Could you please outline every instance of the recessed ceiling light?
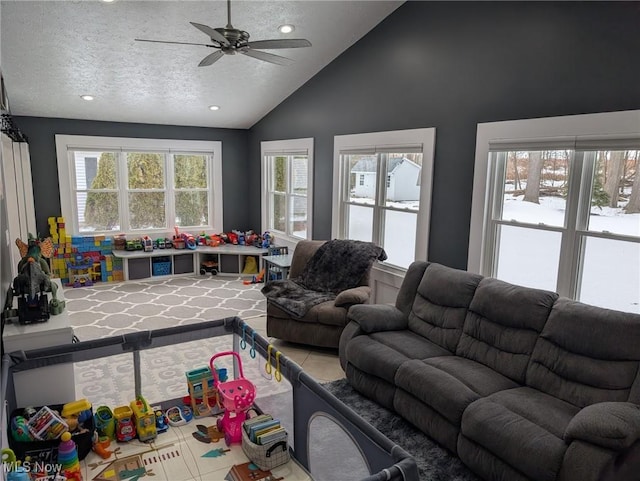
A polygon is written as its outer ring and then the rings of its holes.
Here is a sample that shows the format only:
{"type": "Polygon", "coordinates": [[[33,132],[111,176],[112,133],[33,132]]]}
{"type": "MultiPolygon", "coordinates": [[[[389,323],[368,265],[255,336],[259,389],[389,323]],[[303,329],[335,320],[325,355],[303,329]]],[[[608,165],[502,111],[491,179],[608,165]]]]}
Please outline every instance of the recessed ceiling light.
{"type": "Polygon", "coordinates": [[[289,24],[286,24],[281,26],[277,29],[282,33],[290,33],[294,31],[294,26],[289,24]]]}
{"type": "Polygon", "coordinates": [[[100,0],[104,3],[112,3],[115,1],[113,0],[100,0]]]}
{"type": "Polygon", "coordinates": [[[94,97],[91,95],[82,95],[80,96],[83,100],[90,101],[94,100],[94,97]]]}
{"type": "Polygon", "coordinates": [[[216,105],[212,105],[207,108],[211,109],[209,110],[216,111],[220,109],[220,107],[216,105]]]}

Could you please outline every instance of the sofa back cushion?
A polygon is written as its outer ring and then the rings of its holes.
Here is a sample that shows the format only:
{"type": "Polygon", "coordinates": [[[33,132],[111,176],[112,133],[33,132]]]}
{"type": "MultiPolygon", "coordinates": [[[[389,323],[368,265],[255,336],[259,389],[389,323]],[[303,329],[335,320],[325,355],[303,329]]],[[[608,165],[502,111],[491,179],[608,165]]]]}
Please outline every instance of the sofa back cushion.
{"type": "Polygon", "coordinates": [[[524,384],[527,367],[538,337],[544,326],[558,294],[549,291],[518,286],[492,278],[484,278],[479,284],[469,308],[464,324],[463,332],[456,350],[456,354],[481,363],[519,383],[524,384]]]}
{"type": "Polygon", "coordinates": [[[289,271],[289,278],[296,278],[300,276],[309,261],[317,251],[326,241],[322,240],[302,240],[297,243],[294,250],[289,271]]]}
{"type": "Polygon", "coordinates": [[[425,261],[414,261],[409,267],[406,272],[396,298],[395,306],[408,317],[415,299],[418,287],[424,275],[426,269],[430,263],[425,261]]]}
{"type": "Polygon", "coordinates": [[[418,285],[408,319],[408,329],[424,337],[449,351],[454,352],[459,341],[467,310],[482,276],[447,267],[439,264],[432,263],[427,266],[418,285]]]}
{"type": "Polygon", "coordinates": [[[610,310],[588,305],[561,297],[555,304],[532,355],[526,379],[528,385],[581,408],[594,403],[612,401],[627,401],[638,402],[637,376],[640,365],[640,315],[610,310]]]}

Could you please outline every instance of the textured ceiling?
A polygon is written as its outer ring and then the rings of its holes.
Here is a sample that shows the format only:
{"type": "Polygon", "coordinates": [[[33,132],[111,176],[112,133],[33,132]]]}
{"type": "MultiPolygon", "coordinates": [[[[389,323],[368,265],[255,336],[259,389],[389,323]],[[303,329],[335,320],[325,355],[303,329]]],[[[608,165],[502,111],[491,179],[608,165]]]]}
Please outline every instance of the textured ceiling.
{"type": "Polygon", "coordinates": [[[232,128],[249,128],[398,7],[403,1],[257,1],[231,0],[232,26],[249,32],[252,40],[287,38],[307,38],[313,45],[309,48],[266,51],[296,60],[293,65],[284,67],[260,61],[243,55],[225,56],[212,66],[198,67],[198,62],[213,50],[203,46],[177,45],[136,42],[136,38],[202,43],[210,43],[207,36],[188,23],[197,22],[216,28],[227,24],[227,1],[135,1],[115,0],[112,4],[94,0],[72,1],[14,1],[2,0],[0,4],[1,65],[13,115],[232,128]],[[291,34],[281,34],[276,27],[286,23],[294,24],[297,29],[291,34]],[[79,97],[84,94],[95,95],[95,101],[86,102],[79,97]],[[212,112],[208,108],[211,104],[220,105],[220,111],[212,112]]]}

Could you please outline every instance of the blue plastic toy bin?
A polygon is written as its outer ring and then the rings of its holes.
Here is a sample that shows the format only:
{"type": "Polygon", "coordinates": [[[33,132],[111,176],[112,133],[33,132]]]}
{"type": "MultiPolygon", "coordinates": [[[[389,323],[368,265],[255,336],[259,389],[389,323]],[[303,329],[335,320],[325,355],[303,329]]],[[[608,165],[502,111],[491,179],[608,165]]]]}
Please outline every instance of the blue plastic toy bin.
{"type": "Polygon", "coordinates": [[[152,276],[171,275],[171,261],[170,257],[157,257],[152,259],[152,276]]]}

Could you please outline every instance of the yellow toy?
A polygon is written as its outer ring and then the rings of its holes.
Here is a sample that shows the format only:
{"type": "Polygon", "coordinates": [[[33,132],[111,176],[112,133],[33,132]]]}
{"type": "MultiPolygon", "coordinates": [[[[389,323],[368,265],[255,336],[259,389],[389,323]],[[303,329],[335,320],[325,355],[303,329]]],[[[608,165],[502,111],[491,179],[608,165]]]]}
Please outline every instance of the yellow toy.
{"type": "Polygon", "coordinates": [[[131,402],[130,406],[133,413],[133,417],[139,440],[144,442],[151,441],[157,437],[156,420],[155,412],[150,407],[146,400],[140,395],[136,400],[131,402]]]}
{"type": "Polygon", "coordinates": [[[64,405],[61,414],[63,418],[74,416],[78,417],[77,416],[83,411],[89,410],[92,407],[88,400],[83,398],[79,400],[68,403],[64,405]]]}

